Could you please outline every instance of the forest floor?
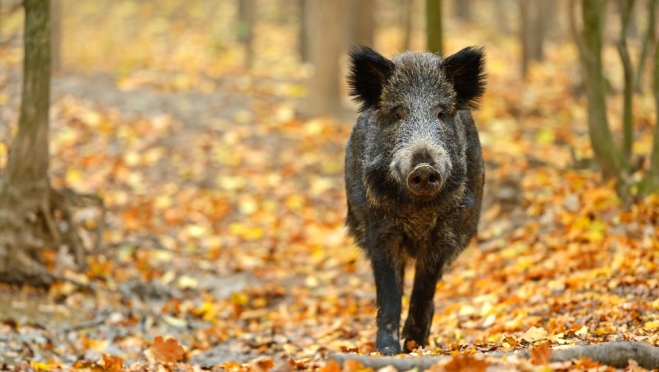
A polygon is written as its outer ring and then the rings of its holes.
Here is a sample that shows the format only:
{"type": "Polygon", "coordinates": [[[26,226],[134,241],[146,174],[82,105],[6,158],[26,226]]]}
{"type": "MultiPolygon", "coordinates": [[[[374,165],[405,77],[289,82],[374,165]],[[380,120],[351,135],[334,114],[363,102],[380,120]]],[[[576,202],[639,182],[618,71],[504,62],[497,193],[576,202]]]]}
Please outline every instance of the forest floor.
{"type": "MultiPolygon", "coordinates": [[[[156,362],[178,371],[202,367],[237,370],[337,369],[323,359],[331,352],[373,353],[375,330],[375,292],[369,265],[344,229],[343,151],[352,121],[326,118],[299,119],[307,69],[287,60],[274,64],[268,49],[252,71],[191,55],[208,42],[192,30],[187,35],[191,44],[172,49],[170,65],[155,57],[109,73],[80,67],[90,51],[70,46],[64,71],[54,76],[51,113],[51,181],[54,187],[101,196],[104,206],[83,198],[76,207],[76,216],[89,258],[81,272],[66,249],[45,250],[44,261],[56,273],[71,279],[58,282],[48,290],[0,286],[0,366],[39,370],[72,369],[153,369],[156,362]]],[[[487,167],[486,197],[478,236],[437,285],[436,306],[429,346],[412,355],[451,355],[520,350],[548,343],[553,349],[618,340],[633,340],[659,346],[659,197],[651,196],[626,207],[591,166],[584,98],[579,96],[579,75],[574,47],[566,43],[549,43],[546,63],[533,65],[526,81],[516,75],[515,49],[507,39],[493,40],[481,32],[465,32],[465,38],[451,41],[446,48],[451,51],[483,39],[488,52],[488,90],[476,117],[487,167]]],[[[0,45],[0,170],[4,167],[18,115],[22,52],[18,41],[0,45]]],[[[649,92],[636,96],[636,152],[647,157],[655,114],[649,92]]],[[[548,367],[513,359],[492,369],[545,371],[548,367]]],[[[606,54],[614,92],[620,92],[615,53],[606,54]]],[[[565,370],[601,368],[595,363],[581,360],[548,368],[565,370]]],[[[265,43],[289,29],[265,24],[259,34],[265,43]]],[[[610,117],[620,118],[620,96],[610,97],[610,117]]],[[[413,272],[406,273],[405,290],[409,296],[413,272]]],[[[226,51],[230,59],[240,55],[237,47],[226,51]]],[[[393,52],[391,44],[380,41],[383,52],[393,52]]]]}

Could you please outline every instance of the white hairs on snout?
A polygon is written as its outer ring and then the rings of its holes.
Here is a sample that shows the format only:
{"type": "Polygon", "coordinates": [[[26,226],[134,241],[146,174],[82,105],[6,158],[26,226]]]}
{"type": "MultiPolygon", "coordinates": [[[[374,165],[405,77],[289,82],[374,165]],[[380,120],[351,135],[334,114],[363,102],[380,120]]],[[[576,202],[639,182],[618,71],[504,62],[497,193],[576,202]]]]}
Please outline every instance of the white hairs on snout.
{"type": "Polygon", "coordinates": [[[402,143],[394,150],[393,159],[389,165],[389,169],[390,173],[396,181],[402,185],[406,185],[407,181],[407,175],[412,171],[415,164],[412,164],[414,155],[417,151],[427,151],[430,156],[435,162],[435,167],[443,179],[448,179],[452,167],[450,154],[444,147],[434,142],[430,139],[426,137],[416,137],[407,142],[402,143]]]}

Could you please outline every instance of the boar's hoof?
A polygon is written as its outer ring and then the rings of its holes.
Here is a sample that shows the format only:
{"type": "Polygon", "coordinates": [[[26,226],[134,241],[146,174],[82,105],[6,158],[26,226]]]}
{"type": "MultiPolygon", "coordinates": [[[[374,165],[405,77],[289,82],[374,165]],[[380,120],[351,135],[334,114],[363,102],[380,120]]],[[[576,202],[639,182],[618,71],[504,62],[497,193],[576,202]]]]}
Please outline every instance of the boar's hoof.
{"type": "Polygon", "coordinates": [[[442,181],[440,173],[433,167],[426,163],[421,163],[415,167],[415,169],[407,176],[407,185],[411,192],[414,194],[422,196],[430,196],[435,194],[441,187],[442,181]]]}
{"type": "Polygon", "coordinates": [[[401,349],[400,345],[396,344],[394,344],[387,346],[383,347],[379,347],[377,348],[381,355],[388,356],[397,355],[401,353],[401,349]]]}

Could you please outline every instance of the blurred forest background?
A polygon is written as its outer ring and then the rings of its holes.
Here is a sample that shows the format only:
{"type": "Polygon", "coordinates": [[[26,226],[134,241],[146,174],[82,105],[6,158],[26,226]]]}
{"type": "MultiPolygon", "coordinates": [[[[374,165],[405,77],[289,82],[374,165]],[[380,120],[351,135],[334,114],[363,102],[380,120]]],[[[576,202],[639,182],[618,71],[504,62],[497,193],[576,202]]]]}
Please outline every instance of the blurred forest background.
{"type": "Polygon", "coordinates": [[[50,0],[0,0],[0,281],[11,285],[0,286],[0,363],[40,362],[47,368],[98,363],[132,366],[157,335],[173,336],[186,350],[171,358],[198,364],[237,368],[256,357],[288,358],[301,369],[324,365],[320,358],[333,350],[373,351],[374,290],[368,266],[344,232],[343,149],[356,113],[345,83],[347,52],[355,44],[370,46],[387,57],[405,50],[427,50],[447,56],[469,45],[486,47],[488,83],[481,109],[474,113],[483,145],[487,184],[479,237],[438,284],[430,351],[441,353],[524,348],[540,341],[558,345],[632,339],[658,345],[659,314],[659,125],[659,50],[656,0],[439,0],[185,0],[50,0]],[[48,302],[28,289],[9,286],[26,283],[47,289],[48,302]],[[37,27],[47,17],[42,3],[49,3],[50,29],[37,27]],[[26,28],[26,7],[33,6],[35,16],[26,28]]]}

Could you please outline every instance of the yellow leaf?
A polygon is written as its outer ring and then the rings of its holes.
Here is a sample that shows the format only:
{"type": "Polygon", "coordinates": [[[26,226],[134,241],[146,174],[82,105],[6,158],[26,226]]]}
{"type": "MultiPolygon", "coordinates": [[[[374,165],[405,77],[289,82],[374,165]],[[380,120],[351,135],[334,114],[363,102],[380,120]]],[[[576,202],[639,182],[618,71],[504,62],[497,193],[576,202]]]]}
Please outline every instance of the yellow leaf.
{"type": "Polygon", "coordinates": [[[243,293],[239,292],[233,292],[231,296],[231,301],[234,305],[241,306],[245,305],[247,304],[249,300],[248,296],[243,293]]]}
{"type": "Polygon", "coordinates": [[[579,330],[574,333],[577,335],[584,336],[588,334],[588,328],[587,326],[583,326],[583,327],[579,329],[579,330]]]}
{"type": "Polygon", "coordinates": [[[65,179],[67,184],[73,184],[78,183],[82,181],[84,177],[84,175],[80,170],[76,169],[68,169],[66,173],[65,179]]]}
{"type": "Polygon", "coordinates": [[[186,231],[190,237],[197,238],[209,235],[209,229],[205,226],[198,225],[194,224],[196,225],[188,225],[186,229],[186,231]]]}
{"type": "Polygon", "coordinates": [[[555,139],[555,134],[553,130],[549,129],[542,129],[536,133],[536,138],[537,142],[543,145],[548,145],[553,143],[555,139]]]}
{"type": "Polygon", "coordinates": [[[520,338],[527,341],[528,342],[532,342],[543,339],[547,338],[548,333],[547,332],[544,328],[540,327],[532,327],[524,333],[520,338]]]}
{"type": "Polygon", "coordinates": [[[182,275],[179,279],[177,284],[178,288],[183,289],[192,289],[197,287],[198,285],[198,280],[195,278],[188,276],[182,275]]]}

